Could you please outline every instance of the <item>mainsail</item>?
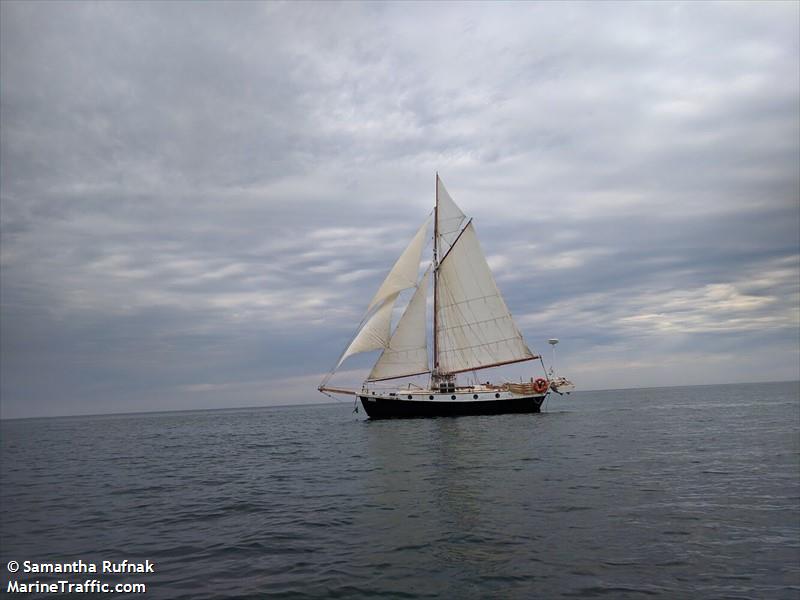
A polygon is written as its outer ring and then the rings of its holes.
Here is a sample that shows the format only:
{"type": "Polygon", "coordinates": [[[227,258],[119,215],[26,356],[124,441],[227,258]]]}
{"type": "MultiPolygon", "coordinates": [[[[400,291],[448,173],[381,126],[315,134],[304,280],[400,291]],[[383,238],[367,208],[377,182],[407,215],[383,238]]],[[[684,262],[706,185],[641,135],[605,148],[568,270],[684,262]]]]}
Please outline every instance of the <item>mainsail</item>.
{"type": "Polygon", "coordinates": [[[457,238],[453,241],[452,246],[440,263],[438,276],[437,329],[438,370],[442,373],[455,373],[537,358],[524,342],[497,287],[479,243],[473,226],[470,222],[457,238]]]}
{"type": "Polygon", "coordinates": [[[371,381],[415,375],[429,372],[429,362],[427,350],[426,311],[426,303],[430,272],[430,268],[426,272],[417,288],[385,349],[374,366],[368,377],[371,381]]]}

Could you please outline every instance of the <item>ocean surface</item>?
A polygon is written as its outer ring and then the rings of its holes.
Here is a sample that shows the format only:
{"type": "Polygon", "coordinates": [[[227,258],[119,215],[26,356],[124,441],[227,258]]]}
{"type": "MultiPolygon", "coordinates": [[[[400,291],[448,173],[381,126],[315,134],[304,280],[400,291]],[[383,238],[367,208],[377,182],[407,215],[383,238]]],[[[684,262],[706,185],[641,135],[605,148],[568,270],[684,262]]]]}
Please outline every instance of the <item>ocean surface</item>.
{"type": "Polygon", "coordinates": [[[585,392],[549,399],[543,414],[383,421],[367,421],[363,412],[353,414],[351,404],[2,421],[0,583],[5,594],[9,581],[102,580],[146,583],[146,598],[682,598],[800,599],[800,383],[777,383],[585,392]],[[6,562],[121,561],[153,561],[153,574],[47,576],[7,572],[6,562]]]}

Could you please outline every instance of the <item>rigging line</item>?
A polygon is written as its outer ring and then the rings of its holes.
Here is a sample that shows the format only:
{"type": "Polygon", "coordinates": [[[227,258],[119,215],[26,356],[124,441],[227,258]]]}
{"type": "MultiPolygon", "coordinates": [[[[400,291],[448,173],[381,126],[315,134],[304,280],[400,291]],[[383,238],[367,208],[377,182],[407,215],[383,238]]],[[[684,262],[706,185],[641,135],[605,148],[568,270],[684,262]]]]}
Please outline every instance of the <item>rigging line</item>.
{"type": "MultiPolygon", "coordinates": [[[[484,347],[485,346],[499,345],[511,341],[513,341],[518,338],[503,338],[495,341],[469,345],[459,347],[458,350],[464,350],[484,347]]],[[[451,352],[455,350],[446,351],[446,352],[451,352]]]]}
{"type": "MultiPolygon", "coordinates": [[[[476,320],[471,323],[474,325],[493,322],[502,321],[507,321],[509,320],[507,316],[501,316],[495,317],[488,319],[476,320]]],[[[451,330],[467,327],[467,325],[456,325],[449,328],[451,330]]],[[[504,338],[507,339],[514,339],[512,338],[504,338]]],[[[519,337],[518,335],[514,337],[519,337]]]]}
{"type": "MultiPolygon", "coordinates": [[[[521,341],[519,336],[516,335],[512,337],[499,338],[492,341],[481,341],[481,343],[468,345],[459,346],[458,349],[466,349],[483,347],[484,346],[499,345],[503,343],[508,344],[515,341],[521,341]]],[[[458,327],[451,328],[447,331],[452,331],[456,329],[463,329],[468,326],[460,326],[458,327]]],[[[531,352],[532,355],[536,353],[531,352]]],[[[527,348],[527,345],[524,346],[527,348]]]]}
{"type": "Polygon", "coordinates": [[[460,231],[458,235],[450,246],[448,250],[439,262],[440,266],[444,261],[450,254],[456,244],[472,222],[472,218],[470,218],[465,227],[460,231]]]}
{"type": "Polygon", "coordinates": [[[343,403],[345,401],[333,395],[332,395],[323,389],[318,390],[325,395],[333,399],[337,402],[339,403],[343,403]]]}
{"type": "Polygon", "coordinates": [[[497,297],[497,294],[489,294],[491,295],[477,296],[463,300],[459,301],[455,301],[451,304],[446,306],[456,306],[461,304],[465,304],[477,300],[486,300],[497,297]]]}
{"type": "Polygon", "coordinates": [[[540,354],[539,358],[546,378],[547,375],[547,370],[542,356],[540,354]]]}

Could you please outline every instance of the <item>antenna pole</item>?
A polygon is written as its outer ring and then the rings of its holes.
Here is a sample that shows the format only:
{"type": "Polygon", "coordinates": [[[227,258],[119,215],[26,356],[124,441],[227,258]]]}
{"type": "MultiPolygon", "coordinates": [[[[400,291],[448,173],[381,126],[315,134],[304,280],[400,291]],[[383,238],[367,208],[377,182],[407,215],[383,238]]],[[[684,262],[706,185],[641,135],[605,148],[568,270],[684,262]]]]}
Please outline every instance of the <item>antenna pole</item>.
{"type": "Polygon", "coordinates": [[[433,298],[433,344],[434,366],[433,370],[434,378],[438,377],[439,356],[438,355],[438,273],[438,215],[439,193],[439,177],[437,170],[436,175],[436,196],[434,214],[434,229],[433,252],[434,273],[433,284],[434,289],[433,298]]]}
{"type": "Polygon", "coordinates": [[[552,376],[555,376],[556,370],[555,371],[556,365],[556,346],[559,342],[559,340],[555,338],[550,338],[552,339],[548,339],[548,343],[552,346],[552,360],[550,372],[552,376]]]}

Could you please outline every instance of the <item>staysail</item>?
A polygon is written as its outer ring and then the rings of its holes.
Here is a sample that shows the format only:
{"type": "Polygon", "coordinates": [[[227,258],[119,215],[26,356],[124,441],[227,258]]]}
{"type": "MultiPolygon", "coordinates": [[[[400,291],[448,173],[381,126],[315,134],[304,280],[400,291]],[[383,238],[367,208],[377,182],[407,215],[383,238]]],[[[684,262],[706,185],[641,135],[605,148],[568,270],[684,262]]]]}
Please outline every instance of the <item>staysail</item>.
{"type": "Polygon", "coordinates": [[[426,317],[426,303],[430,272],[430,268],[426,272],[418,286],[387,345],[367,378],[372,381],[415,375],[429,372],[429,362],[427,348],[426,317]]]}
{"type": "Polygon", "coordinates": [[[399,293],[404,290],[416,286],[422,251],[427,239],[426,235],[430,221],[430,216],[422,224],[411,241],[395,263],[368,306],[367,313],[378,307],[362,326],[341,357],[333,371],[337,369],[347,357],[358,353],[387,348],[391,335],[391,322],[392,312],[399,293]]]}
{"type": "Polygon", "coordinates": [[[450,249],[439,263],[437,315],[437,342],[439,371],[443,373],[455,373],[527,360],[536,358],[524,342],[498,289],[479,243],[473,226],[470,222],[463,231],[452,239],[450,249]]]}

